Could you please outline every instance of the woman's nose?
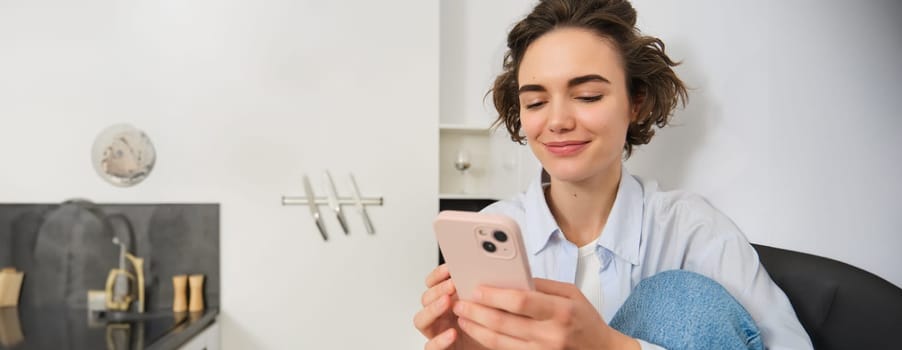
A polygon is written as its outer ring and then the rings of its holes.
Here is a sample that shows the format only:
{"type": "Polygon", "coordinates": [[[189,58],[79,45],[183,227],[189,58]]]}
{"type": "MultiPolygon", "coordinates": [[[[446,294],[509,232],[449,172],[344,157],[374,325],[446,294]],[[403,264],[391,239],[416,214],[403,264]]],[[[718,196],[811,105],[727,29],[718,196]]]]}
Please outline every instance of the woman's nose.
{"type": "Polygon", "coordinates": [[[571,106],[564,101],[559,100],[557,101],[551,102],[550,114],[547,121],[547,127],[550,132],[555,133],[564,133],[573,130],[575,126],[575,120],[571,106]]]}

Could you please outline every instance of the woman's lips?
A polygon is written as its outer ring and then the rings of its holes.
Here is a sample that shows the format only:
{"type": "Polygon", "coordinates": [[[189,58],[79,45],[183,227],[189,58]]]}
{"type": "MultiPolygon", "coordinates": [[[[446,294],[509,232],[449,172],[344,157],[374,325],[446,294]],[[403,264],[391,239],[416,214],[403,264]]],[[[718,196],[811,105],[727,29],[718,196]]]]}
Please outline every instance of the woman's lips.
{"type": "Polygon", "coordinates": [[[562,141],[560,142],[551,142],[543,143],[546,149],[551,153],[557,156],[569,156],[574,155],[580,152],[587,147],[589,141],[562,141]]]}

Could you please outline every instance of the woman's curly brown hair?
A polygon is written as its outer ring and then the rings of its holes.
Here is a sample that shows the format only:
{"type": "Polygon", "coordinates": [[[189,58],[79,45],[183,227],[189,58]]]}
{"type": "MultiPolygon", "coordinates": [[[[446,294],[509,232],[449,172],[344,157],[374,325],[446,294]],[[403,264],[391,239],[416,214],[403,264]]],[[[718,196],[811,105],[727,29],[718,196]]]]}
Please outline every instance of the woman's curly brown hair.
{"type": "Polygon", "coordinates": [[[688,100],[687,89],[671,67],[679,65],[666,55],[664,43],[658,38],[642,35],[635,26],[637,15],[635,10],[627,0],[542,0],[529,15],[514,26],[507,38],[508,50],[504,57],[502,73],[497,77],[491,90],[495,107],[499,115],[493,126],[505,125],[513,141],[524,144],[526,138],[520,134],[521,125],[517,75],[524,54],[529,45],[543,35],[557,28],[571,27],[588,29],[609,40],[618,48],[624,65],[627,87],[631,101],[640,103],[638,117],[630,123],[624,144],[624,150],[626,159],[632,154],[633,146],[648,144],[655,133],[654,126],[661,128],[667,125],[674,110],[679,103],[685,104],[688,100]]]}

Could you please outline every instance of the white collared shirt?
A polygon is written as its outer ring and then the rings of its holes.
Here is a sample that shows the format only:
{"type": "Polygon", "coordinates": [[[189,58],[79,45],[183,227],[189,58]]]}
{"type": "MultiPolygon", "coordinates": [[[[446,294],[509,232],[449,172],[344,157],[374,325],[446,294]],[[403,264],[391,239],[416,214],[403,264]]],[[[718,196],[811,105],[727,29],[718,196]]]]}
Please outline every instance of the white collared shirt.
{"type": "MultiPolygon", "coordinates": [[[[771,279],[760,262],[757,253],[734,223],[699,195],[678,191],[659,191],[656,182],[629,175],[624,165],[615,201],[596,245],[596,255],[601,266],[598,276],[603,302],[598,309],[605,320],[610,320],[639,282],[660,272],[676,269],[692,271],[706,276],[718,282],[745,307],[759,327],[765,346],[769,349],[812,349],[812,344],[785,294],[771,279]]],[[[568,283],[576,283],[579,248],[564,237],[545,200],[542,174],[524,192],[508,200],[496,202],[482,211],[510,216],[519,224],[523,234],[533,277],[550,279],[568,283]]],[[[652,348],[651,344],[639,341],[644,348],[652,348]]]]}

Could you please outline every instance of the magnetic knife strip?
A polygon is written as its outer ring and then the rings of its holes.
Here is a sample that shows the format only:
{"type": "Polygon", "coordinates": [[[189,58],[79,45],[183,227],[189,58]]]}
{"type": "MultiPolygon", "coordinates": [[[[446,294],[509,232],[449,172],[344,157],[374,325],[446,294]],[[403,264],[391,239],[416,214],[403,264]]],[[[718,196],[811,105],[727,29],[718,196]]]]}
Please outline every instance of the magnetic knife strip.
{"type": "Polygon", "coordinates": [[[349,235],[349,229],[342,205],[354,205],[358,213],[362,217],[365,228],[369,234],[375,234],[374,227],[366,210],[366,206],[383,206],[383,201],[382,197],[362,197],[353,174],[349,174],[350,183],[353,190],[353,197],[339,197],[337,191],[335,184],[330,173],[327,171],[324,172],[325,184],[328,194],[326,197],[316,197],[308,176],[304,174],[303,181],[305,196],[303,197],[282,196],[282,206],[293,205],[306,205],[324,241],[328,241],[328,235],[319,206],[323,205],[328,206],[330,211],[334,213],[344,233],[349,235]]]}

